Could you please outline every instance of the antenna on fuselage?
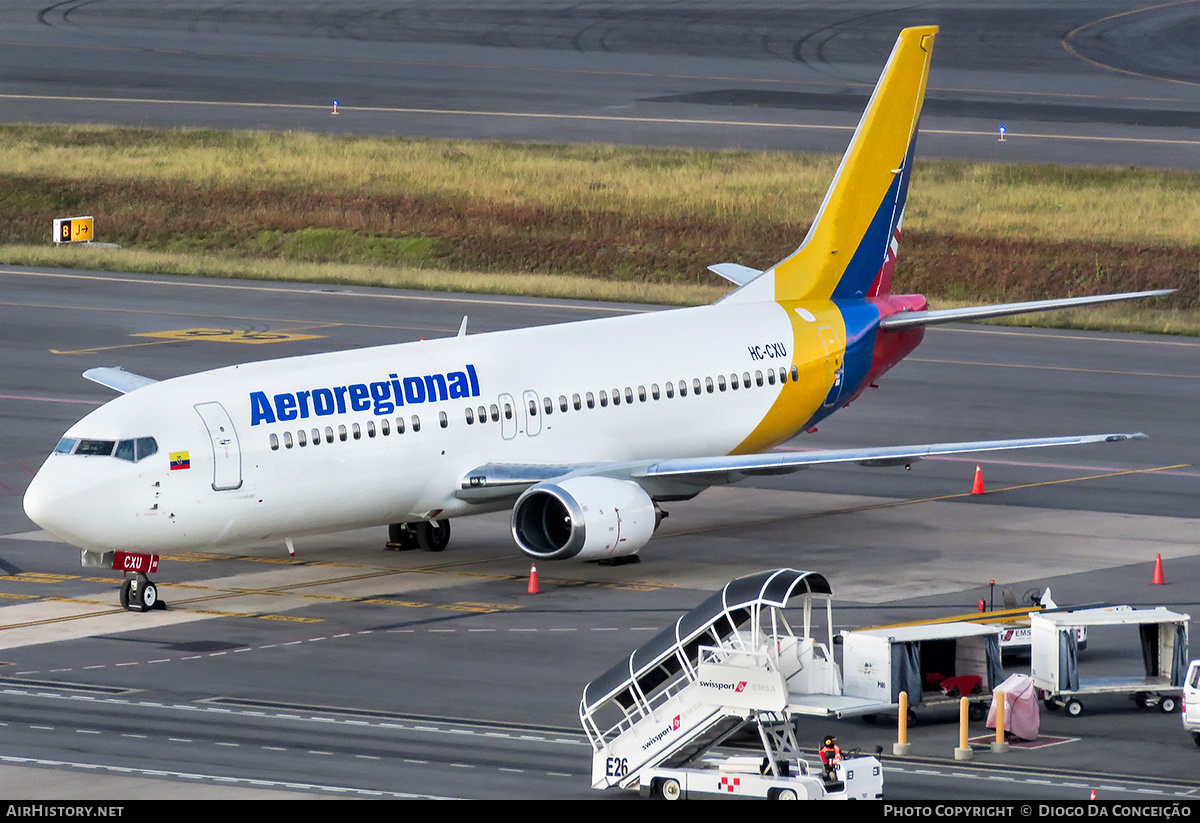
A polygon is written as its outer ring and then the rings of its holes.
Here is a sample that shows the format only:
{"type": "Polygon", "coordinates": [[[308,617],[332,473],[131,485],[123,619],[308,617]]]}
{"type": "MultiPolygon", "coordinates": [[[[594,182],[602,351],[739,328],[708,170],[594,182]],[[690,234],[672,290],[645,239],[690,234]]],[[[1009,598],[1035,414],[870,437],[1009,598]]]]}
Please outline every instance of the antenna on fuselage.
{"type": "Polygon", "coordinates": [[[457,337],[466,337],[466,329],[468,320],[468,316],[464,315],[457,334],[457,337]]]}

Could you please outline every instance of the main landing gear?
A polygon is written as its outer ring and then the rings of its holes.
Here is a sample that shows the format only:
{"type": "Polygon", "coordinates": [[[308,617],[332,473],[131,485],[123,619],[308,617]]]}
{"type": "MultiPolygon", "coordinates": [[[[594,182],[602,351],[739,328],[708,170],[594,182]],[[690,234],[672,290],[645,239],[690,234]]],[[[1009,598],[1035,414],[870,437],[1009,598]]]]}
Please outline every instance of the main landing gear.
{"type": "Polygon", "coordinates": [[[450,538],[450,523],[448,519],[433,521],[423,521],[412,523],[395,523],[389,525],[388,542],[384,549],[402,551],[417,549],[435,552],[443,551],[448,545],[450,538]]]}

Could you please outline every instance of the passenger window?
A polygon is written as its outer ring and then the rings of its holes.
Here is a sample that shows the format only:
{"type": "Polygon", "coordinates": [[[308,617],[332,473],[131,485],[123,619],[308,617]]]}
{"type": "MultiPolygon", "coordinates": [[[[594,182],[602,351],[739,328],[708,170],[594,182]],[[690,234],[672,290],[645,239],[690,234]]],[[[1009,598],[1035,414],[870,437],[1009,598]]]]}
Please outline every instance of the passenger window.
{"type": "MultiPolygon", "coordinates": [[[[374,438],[376,435],[376,429],[374,421],[368,421],[367,426],[367,434],[369,438],[374,438]]],[[[386,421],[386,420],[382,422],[386,425],[386,421]]]]}
{"type": "Polygon", "coordinates": [[[767,370],[767,381],[770,385],[774,385],[776,381],[776,377],[774,369],[767,370]]]}
{"type": "Polygon", "coordinates": [[[469,425],[474,423],[474,410],[468,406],[465,411],[465,417],[466,421],[469,425]]]}
{"type": "Polygon", "coordinates": [[[778,368],[779,376],[779,380],[780,384],[784,384],[787,380],[787,370],[783,367],[778,368]]]}
{"type": "MultiPolygon", "coordinates": [[[[626,386],[625,391],[625,399],[627,403],[633,403],[633,393],[632,388],[626,386]]],[[[644,398],[644,389],[642,393],[644,398]]]]}
{"type": "Polygon", "coordinates": [[[763,379],[763,374],[761,370],[757,370],[755,373],[755,380],[756,384],[760,387],[764,385],[763,379]]]}
{"type": "Polygon", "coordinates": [[[560,411],[564,412],[564,413],[568,411],[568,403],[567,399],[565,395],[561,395],[559,398],[559,405],[560,411]]]}
{"type": "Polygon", "coordinates": [[[339,439],[343,442],[347,441],[348,437],[347,427],[343,424],[340,424],[338,428],[338,433],[339,439]]]}
{"type": "Polygon", "coordinates": [[[739,389],[739,379],[737,373],[732,373],[729,377],[731,390],[735,390],[739,389]]]}
{"type": "Polygon", "coordinates": [[[612,401],[614,406],[619,406],[621,403],[621,394],[619,389],[614,388],[612,395],[612,401]]]}
{"type": "Polygon", "coordinates": [[[326,443],[334,443],[334,432],[332,427],[326,427],[325,432],[326,443]]]}
{"type": "Polygon", "coordinates": [[[595,398],[592,392],[586,392],[586,402],[588,409],[595,409],[595,398]]]}
{"type": "Polygon", "coordinates": [[[389,419],[385,418],[380,421],[380,428],[382,436],[389,436],[390,432],[390,424],[389,419]]]}
{"type": "Polygon", "coordinates": [[[742,381],[744,388],[751,388],[751,377],[749,372],[744,372],[742,376],[742,381]]]}
{"type": "Polygon", "coordinates": [[[448,424],[448,419],[446,413],[443,411],[439,411],[439,424],[442,429],[447,428],[448,424]]]}
{"type": "Polygon", "coordinates": [[[581,398],[579,394],[572,394],[572,405],[575,410],[581,410],[582,405],[581,398]]]}
{"type": "Polygon", "coordinates": [[[272,433],[269,437],[270,446],[271,450],[275,451],[279,450],[280,446],[279,439],[276,434],[272,433]]]}
{"type": "Polygon", "coordinates": [[[361,428],[359,423],[353,423],[352,426],[352,435],[355,440],[361,439],[361,428]]]}
{"type": "Polygon", "coordinates": [[[497,404],[490,404],[490,417],[493,422],[499,422],[499,410],[497,404]]]}
{"type": "Polygon", "coordinates": [[[511,404],[506,402],[503,407],[504,411],[504,417],[507,421],[513,419],[513,409],[511,404]]]}
{"type": "Polygon", "coordinates": [[[600,406],[603,407],[607,407],[608,403],[608,398],[606,392],[602,390],[599,394],[600,406]]]}
{"type": "Polygon", "coordinates": [[[657,383],[653,383],[651,387],[651,397],[655,400],[660,399],[660,389],[657,383]]]}
{"type": "Polygon", "coordinates": [[[799,378],[799,371],[797,365],[791,365],[791,376],[792,382],[798,382],[799,378]]]}
{"type": "Polygon", "coordinates": [[[421,425],[420,419],[416,414],[411,417],[412,430],[414,433],[420,431],[421,425]]]}
{"type": "Polygon", "coordinates": [[[693,390],[693,394],[697,395],[701,394],[702,386],[701,382],[699,378],[694,378],[692,385],[693,390]]]}
{"type": "Polygon", "coordinates": [[[724,375],[718,375],[717,382],[719,391],[723,392],[726,391],[726,381],[724,375]]]}
{"type": "Polygon", "coordinates": [[[553,413],[554,406],[553,401],[550,397],[544,397],[543,400],[543,406],[546,414],[548,415],[553,413]]]}
{"type": "Polygon", "coordinates": [[[487,422],[488,417],[487,413],[487,409],[484,405],[477,408],[478,417],[480,424],[487,422]]]}
{"type": "Polygon", "coordinates": [[[284,447],[287,449],[291,449],[293,446],[293,441],[292,437],[291,432],[285,431],[283,434],[284,447]]]}
{"type": "Polygon", "coordinates": [[[395,420],[395,434],[400,435],[405,432],[405,420],[401,417],[396,417],[395,420]]]}
{"type": "Polygon", "coordinates": [[[531,399],[528,401],[529,413],[530,416],[536,416],[537,412],[537,404],[535,400],[531,399]]]}
{"type": "Polygon", "coordinates": [[[303,447],[307,445],[306,432],[303,430],[299,430],[297,433],[297,441],[299,446],[303,447]]]}
{"type": "Polygon", "coordinates": [[[678,384],[679,397],[687,397],[687,382],[684,380],[680,380],[678,384]]]}
{"type": "Polygon", "coordinates": [[[673,398],[675,393],[674,388],[674,384],[671,382],[667,382],[665,385],[665,396],[669,399],[673,398]]]}
{"type": "Polygon", "coordinates": [[[319,429],[315,428],[311,430],[311,442],[313,446],[320,444],[321,440],[321,434],[319,429]]]}

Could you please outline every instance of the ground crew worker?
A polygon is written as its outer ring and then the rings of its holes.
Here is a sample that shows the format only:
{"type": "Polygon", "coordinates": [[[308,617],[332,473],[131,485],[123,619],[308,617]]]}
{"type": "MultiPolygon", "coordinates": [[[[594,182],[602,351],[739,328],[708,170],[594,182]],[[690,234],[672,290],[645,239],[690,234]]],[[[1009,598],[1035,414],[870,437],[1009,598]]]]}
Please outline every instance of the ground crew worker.
{"type": "Polygon", "coordinates": [[[824,739],[823,744],[819,752],[824,770],[824,776],[827,781],[832,778],[836,769],[837,765],[841,763],[842,759],[841,751],[837,744],[837,738],[828,734],[824,739]]]}

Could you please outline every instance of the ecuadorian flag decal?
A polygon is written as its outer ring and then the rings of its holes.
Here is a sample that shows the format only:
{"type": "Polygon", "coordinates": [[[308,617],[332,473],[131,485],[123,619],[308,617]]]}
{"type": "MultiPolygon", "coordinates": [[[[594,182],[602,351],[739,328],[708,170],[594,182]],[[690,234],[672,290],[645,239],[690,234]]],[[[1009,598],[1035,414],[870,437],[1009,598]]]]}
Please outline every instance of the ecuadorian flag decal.
{"type": "Polygon", "coordinates": [[[187,451],[173,452],[169,453],[170,467],[170,471],[190,469],[190,453],[187,451]]]}

